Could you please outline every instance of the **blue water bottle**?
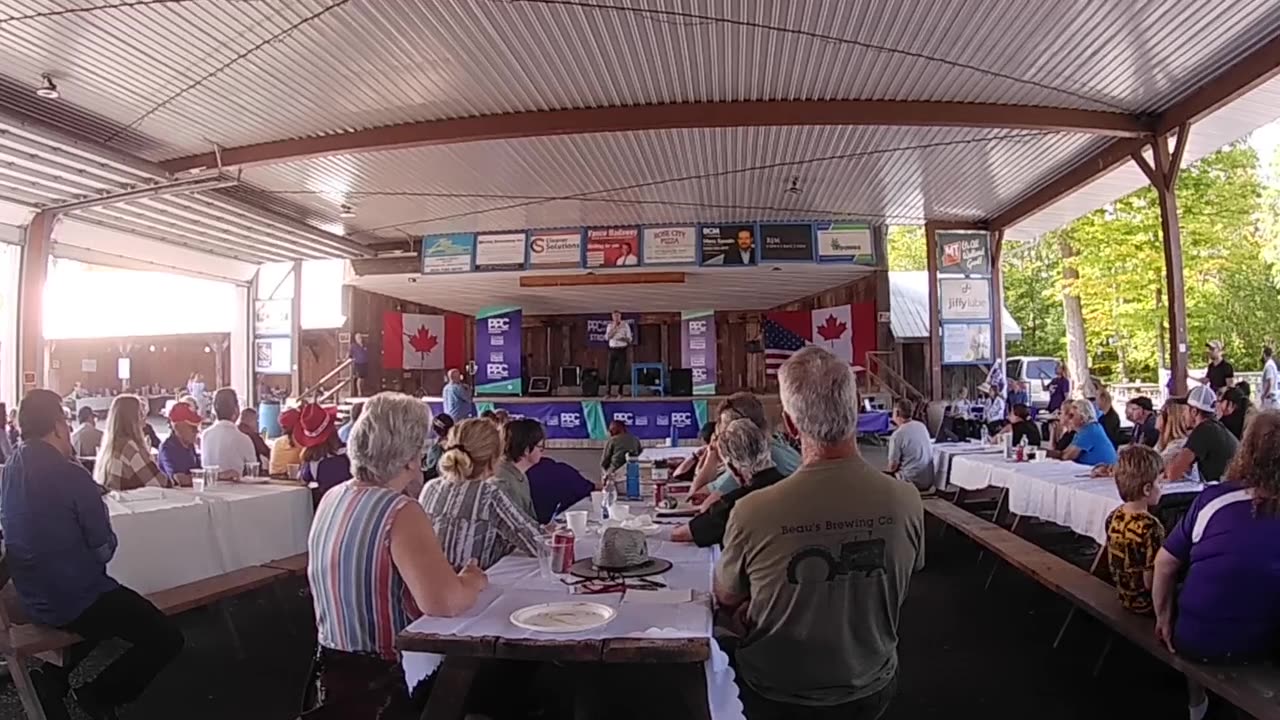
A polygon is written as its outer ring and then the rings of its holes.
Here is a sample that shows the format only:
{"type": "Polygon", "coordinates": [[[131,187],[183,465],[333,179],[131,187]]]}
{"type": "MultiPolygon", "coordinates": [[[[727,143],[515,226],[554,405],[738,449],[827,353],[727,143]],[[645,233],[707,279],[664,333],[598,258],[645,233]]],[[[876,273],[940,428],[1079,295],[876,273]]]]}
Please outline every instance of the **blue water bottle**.
{"type": "Polygon", "coordinates": [[[673,421],[670,425],[670,429],[668,443],[668,447],[679,447],[679,429],[673,421]]]}
{"type": "Polygon", "coordinates": [[[630,456],[627,461],[626,468],[626,492],[628,499],[637,500],[640,498],[640,470],[638,457],[634,456],[630,456]]]}

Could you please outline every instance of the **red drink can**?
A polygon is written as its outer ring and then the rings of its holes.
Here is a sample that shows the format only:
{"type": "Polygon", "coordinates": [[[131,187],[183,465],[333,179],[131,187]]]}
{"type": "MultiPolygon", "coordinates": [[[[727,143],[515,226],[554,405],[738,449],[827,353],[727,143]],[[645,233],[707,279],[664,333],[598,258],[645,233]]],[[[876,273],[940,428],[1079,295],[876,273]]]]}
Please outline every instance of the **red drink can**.
{"type": "Polygon", "coordinates": [[[657,482],[654,486],[654,507],[661,507],[666,495],[665,487],[665,483],[661,482],[657,482]]]}
{"type": "Polygon", "coordinates": [[[567,528],[563,528],[554,532],[552,538],[552,554],[551,558],[552,572],[558,574],[567,574],[575,561],[575,534],[567,528]]]}

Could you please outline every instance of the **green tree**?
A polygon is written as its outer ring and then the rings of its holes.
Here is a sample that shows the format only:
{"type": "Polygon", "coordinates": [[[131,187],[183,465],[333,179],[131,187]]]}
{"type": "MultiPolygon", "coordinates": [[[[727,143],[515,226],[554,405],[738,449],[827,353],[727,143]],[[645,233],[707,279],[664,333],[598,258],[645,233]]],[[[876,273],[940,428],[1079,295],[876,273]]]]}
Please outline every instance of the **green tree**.
{"type": "Polygon", "coordinates": [[[927,256],[925,250],[925,236],[923,226],[889,226],[887,240],[888,267],[892,271],[923,271],[927,269],[927,256]]]}
{"type": "Polygon", "coordinates": [[[1062,262],[1056,243],[1044,241],[1017,244],[1006,241],[1002,266],[1004,273],[1004,301],[1011,315],[1018,321],[1022,334],[1021,339],[1010,343],[1007,350],[1009,356],[1027,355],[1034,356],[1065,357],[1065,333],[1060,295],[1062,262]]]}

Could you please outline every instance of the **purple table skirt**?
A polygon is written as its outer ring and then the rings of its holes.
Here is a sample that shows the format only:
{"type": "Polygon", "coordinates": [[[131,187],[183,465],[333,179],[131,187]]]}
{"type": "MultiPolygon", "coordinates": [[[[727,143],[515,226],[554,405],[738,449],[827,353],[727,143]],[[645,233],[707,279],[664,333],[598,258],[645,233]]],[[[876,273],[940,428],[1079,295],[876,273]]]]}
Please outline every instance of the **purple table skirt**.
{"type": "Polygon", "coordinates": [[[891,433],[890,419],[890,414],[886,411],[872,411],[870,412],[860,412],[858,416],[857,429],[859,435],[880,435],[891,433]]]}

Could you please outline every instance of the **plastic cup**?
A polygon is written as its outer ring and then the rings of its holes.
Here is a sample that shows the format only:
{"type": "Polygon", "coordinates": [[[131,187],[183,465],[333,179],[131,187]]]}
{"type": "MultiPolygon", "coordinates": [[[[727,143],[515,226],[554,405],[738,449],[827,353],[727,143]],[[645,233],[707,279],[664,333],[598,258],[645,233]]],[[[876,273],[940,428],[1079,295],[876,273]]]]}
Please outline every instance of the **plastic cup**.
{"type": "Polygon", "coordinates": [[[552,560],[555,540],[550,536],[542,536],[538,548],[538,557],[540,577],[545,580],[553,580],[556,576],[553,570],[552,560]]]}
{"type": "Polygon", "coordinates": [[[588,513],[585,511],[570,511],[565,513],[565,520],[568,527],[577,536],[581,537],[586,534],[588,521],[588,513]]]}
{"type": "Polygon", "coordinates": [[[260,463],[254,462],[244,463],[243,473],[243,477],[250,478],[257,478],[260,474],[260,463]]]}
{"type": "Polygon", "coordinates": [[[214,465],[208,465],[204,467],[205,477],[205,489],[210,489],[216,486],[218,482],[219,475],[221,471],[221,467],[214,465]]]}
{"type": "Polygon", "coordinates": [[[292,480],[299,480],[300,478],[301,464],[288,464],[286,467],[286,473],[288,478],[292,480]]]}
{"type": "Polygon", "coordinates": [[[590,495],[592,517],[598,520],[603,518],[602,511],[605,492],[601,491],[592,491],[590,495]]]}
{"type": "Polygon", "coordinates": [[[612,520],[624,521],[630,517],[630,507],[621,503],[616,503],[609,508],[609,518],[612,520]]]}

